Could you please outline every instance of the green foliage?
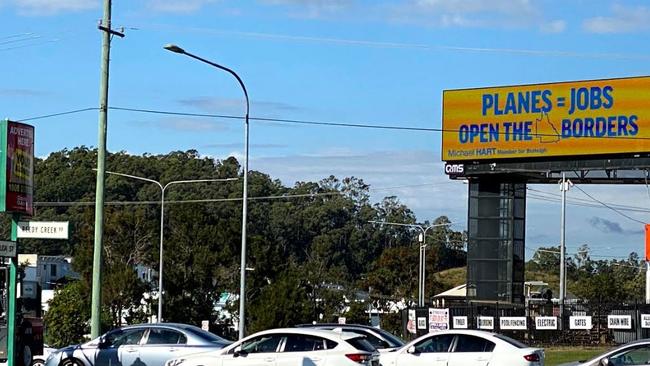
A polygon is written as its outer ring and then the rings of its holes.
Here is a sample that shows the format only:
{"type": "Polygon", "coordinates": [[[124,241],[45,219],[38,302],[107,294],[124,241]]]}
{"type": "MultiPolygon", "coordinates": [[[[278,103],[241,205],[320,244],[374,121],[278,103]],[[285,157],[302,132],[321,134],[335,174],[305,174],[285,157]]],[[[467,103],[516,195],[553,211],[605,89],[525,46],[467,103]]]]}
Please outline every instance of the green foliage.
{"type": "Polygon", "coordinates": [[[47,330],[45,336],[45,342],[52,347],[58,348],[82,342],[85,334],[89,333],[88,319],[90,318],[90,307],[89,298],[84,294],[85,290],[82,282],[76,281],[68,284],[56,292],[54,297],[49,304],[49,310],[45,315],[44,320],[47,325],[47,330]]]}

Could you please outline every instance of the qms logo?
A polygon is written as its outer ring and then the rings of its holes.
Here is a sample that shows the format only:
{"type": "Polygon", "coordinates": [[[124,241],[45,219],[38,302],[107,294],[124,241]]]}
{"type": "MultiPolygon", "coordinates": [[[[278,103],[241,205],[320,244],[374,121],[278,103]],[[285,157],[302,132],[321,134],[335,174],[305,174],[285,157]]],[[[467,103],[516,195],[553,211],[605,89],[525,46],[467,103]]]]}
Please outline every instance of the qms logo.
{"type": "Polygon", "coordinates": [[[454,175],[463,174],[464,172],[464,165],[462,164],[445,164],[445,173],[449,175],[454,175]]]}

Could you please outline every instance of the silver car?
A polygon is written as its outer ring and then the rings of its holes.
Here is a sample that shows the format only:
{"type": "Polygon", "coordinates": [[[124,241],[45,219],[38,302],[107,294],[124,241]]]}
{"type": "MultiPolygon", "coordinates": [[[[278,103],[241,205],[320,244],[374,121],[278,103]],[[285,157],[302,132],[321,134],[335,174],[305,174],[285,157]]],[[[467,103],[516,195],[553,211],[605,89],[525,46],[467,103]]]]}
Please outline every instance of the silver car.
{"type": "Polygon", "coordinates": [[[46,361],[45,366],[163,366],[167,360],[188,354],[221,349],[233,342],[226,340],[192,325],[168,323],[144,324],[123,327],[110,331],[100,337],[83,344],[70,346],[51,352],[46,361]]]}
{"type": "Polygon", "coordinates": [[[579,361],[561,364],[560,366],[573,366],[577,365],[584,366],[615,366],[624,365],[628,366],[641,365],[646,365],[650,364],[650,339],[644,339],[642,340],[634,341],[623,345],[608,351],[589,360],[585,361],[579,361]]]}

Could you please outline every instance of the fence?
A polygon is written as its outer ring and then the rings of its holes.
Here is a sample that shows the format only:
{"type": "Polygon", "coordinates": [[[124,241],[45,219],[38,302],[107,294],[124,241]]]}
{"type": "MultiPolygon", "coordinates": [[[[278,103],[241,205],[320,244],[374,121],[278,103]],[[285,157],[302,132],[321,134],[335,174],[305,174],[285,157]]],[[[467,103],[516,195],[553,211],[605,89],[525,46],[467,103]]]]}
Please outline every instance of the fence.
{"type": "Polygon", "coordinates": [[[513,304],[468,302],[449,306],[445,308],[417,308],[405,309],[402,314],[402,326],[407,337],[414,338],[439,328],[462,329],[481,329],[495,332],[512,337],[532,346],[579,345],[584,346],[620,344],[643,338],[650,338],[650,305],[639,303],[583,303],[565,304],[562,308],[559,304],[545,303],[513,304]]]}

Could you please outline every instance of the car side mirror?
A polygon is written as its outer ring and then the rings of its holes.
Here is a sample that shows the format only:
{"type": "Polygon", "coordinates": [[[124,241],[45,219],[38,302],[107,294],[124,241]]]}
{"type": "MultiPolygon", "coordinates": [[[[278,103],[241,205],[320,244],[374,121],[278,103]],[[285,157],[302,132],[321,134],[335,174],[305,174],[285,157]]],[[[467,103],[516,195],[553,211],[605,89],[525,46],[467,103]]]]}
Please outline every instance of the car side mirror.
{"type": "Polygon", "coordinates": [[[417,354],[415,346],[412,346],[407,349],[407,353],[415,355],[416,354],[417,354]]]}
{"type": "Polygon", "coordinates": [[[237,358],[238,357],[245,357],[247,354],[248,353],[244,350],[242,350],[241,346],[237,346],[239,347],[236,347],[233,353],[233,357],[237,358]]]}
{"type": "Polygon", "coordinates": [[[103,337],[99,339],[98,348],[103,349],[105,349],[109,347],[110,346],[110,342],[104,338],[103,337]]]}
{"type": "Polygon", "coordinates": [[[604,358],[600,360],[600,365],[603,366],[608,366],[610,365],[610,361],[608,357],[604,357],[604,358]]]}

